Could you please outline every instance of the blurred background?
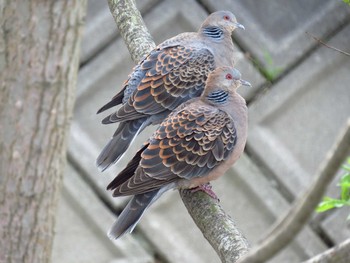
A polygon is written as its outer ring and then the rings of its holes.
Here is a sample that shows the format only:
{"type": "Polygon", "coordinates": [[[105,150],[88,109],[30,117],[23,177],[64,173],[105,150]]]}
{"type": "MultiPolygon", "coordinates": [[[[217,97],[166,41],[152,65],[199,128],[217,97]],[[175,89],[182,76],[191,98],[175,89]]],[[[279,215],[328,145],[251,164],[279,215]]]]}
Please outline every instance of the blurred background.
{"type": "MultiPolygon", "coordinates": [[[[244,78],[253,84],[253,88],[241,88],[240,92],[246,98],[249,108],[249,136],[245,153],[232,169],[212,185],[224,208],[233,218],[251,244],[255,243],[281,214],[287,211],[294,199],[308,187],[316,175],[318,168],[350,114],[350,58],[318,43],[307,32],[344,51],[350,52],[350,6],[339,0],[297,0],[293,1],[215,0],[138,0],[137,4],[151,33],[157,44],[170,37],[182,32],[196,31],[209,13],[218,10],[231,10],[246,30],[236,30],[233,36],[237,52],[237,66],[244,78]]],[[[126,236],[116,242],[110,241],[105,234],[127,201],[126,197],[114,199],[105,189],[110,180],[123,168],[142,143],[151,134],[154,127],[144,131],[119,163],[104,173],[100,173],[95,166],[95,159],[116,129],[115,125],[101,125],[101,119],[108,114],[96,115],[96,111],[117,93],[134,65],[125,45],[118,32],[106,1],[89,0],[85,31],[82,44],[76,103],[68,151],[68,167],[66,171],[56,222],[53,258],[53,263],[70,262],[82,263],[97,262],[119,263],[126,262],[138,263],[153,262],[206,262],[215,263],[220,261],[216,254],[204,238],[186,211],[177,191],[167,193],[149,209],[132,235],[126,236]]],[[[315,215],[293,243],[270,262],[300,262],[350,237],[350,227],[346,220],[350,209],[343,209],[315,215]]],[[[330,186],[327,194],[336,197],[340,194],[336,186],[339,176],[330,186]]]]}

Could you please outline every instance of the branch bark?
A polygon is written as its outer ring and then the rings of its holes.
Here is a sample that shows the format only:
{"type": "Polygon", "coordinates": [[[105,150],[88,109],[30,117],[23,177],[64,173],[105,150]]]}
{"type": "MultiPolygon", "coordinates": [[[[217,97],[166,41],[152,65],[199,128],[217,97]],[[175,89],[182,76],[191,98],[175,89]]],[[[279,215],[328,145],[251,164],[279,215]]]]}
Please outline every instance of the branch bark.
{"type": "Polygon", "coordinates": [[[347,155],[348,155],[350,147],[350,119],[346,122],[346,126],[320,166],[318,175],[311,187],[297,200],[287,214],[281,218],[268,234],[264,237],[259,245],[251,249],[238,263],[256,263],[265,262],[290,242],[300,231],[310,217],[323,195],[328,185],[331,181],[347,155]]]}
{"type": "Polygon", "coordinates": [[[125,42],[133,61],[137,63],[147,54],[156,47],[151,35],[149,32],[135,3],[133,0],[108,0],[109,7],[112,14],[115,20],[118,30],[125,42]]]}
{"type": "MultiPolygon", "coordinates": [[[[215,250],[223,262],[234,262],[244,254],[248,250],[249,246],[247,241],[242,234],[237,228],[232,219],[226,214],[217,201],[205,194],[199,192],[195,193],[188,191],[180,191],[181,197],[188,211],[199,228],[205,237],[215,250]]],[[[108,0],[111,12],[117,24],[120,34],[122,35],[134,62],[136,63],[150,51],[155,47],[154,43],[133,0],[108,0]]]]}
{"type": "Polygon", "coordinates": [[[200,230],[219,256],[222,262],[235,262],[247,252],[249,248],[249,243],[236,226],[233,219],[228,215],[225,212],[220,205],[219,201],[200,191],[195,192],[191,192],[191,190],[180,190],[180,195],[189,213],[200,230]]]}
{"type": "Polygon", "coordinates": [[[350,56],[350,53],[344,51],[332,46],[327,44],[323,41],[317,37],[312,34],[308,32],[306,32],[306,34],[313,38],[315,41],[322,45],[323,45],[328,48],[338,52],[344,55],[349,56],[350,56]]]}
{"type": "Polygon", "coordinates": [[[350,238],[338,245],[314,257],[302,263],[349,263],[350,261],[350,238]]]}
{"type": "Polygon", "coordinates": [[[0,262],[39,262],[50,262],[52,243],[54,234],[55,212],[66,159],[66,142],[74,101],[74,93],[79,60],[80,34],[85,11],[86,0],[69,0],[49,1],[33,0],[27,1],[16,0],[12,1],[1,1],[0,8],[0,170],[0,262]]]}

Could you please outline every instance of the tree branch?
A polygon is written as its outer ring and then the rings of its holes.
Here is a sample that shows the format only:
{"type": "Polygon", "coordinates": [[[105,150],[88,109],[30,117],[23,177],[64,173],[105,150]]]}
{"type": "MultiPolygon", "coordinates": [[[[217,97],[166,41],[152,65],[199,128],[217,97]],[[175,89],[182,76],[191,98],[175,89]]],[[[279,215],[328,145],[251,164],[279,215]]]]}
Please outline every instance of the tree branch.
{"type": "Polygon", "coordinates": [[[119,31],[121,35],[125,42],[133,61],[136,63],[138,62],[148,53],[156,46],[142,18],[142,17],[133,0],[108,0],[109,7],[117,25],[119,31]]]}
{"type": "MultiPolygon", "coordinates": [[[[248,249],[248,244],[246,240],[237,228],[231,218],[225,213],[216,200],[203,193],[195,193],[183,190],[180,194],[185,205],[193,219],[202,232],[205,237],[213,247],[223,262],[234,262],[244,254],[248,249]]],[[[140,61],[155,45],[151,37],[133,0],[108,0],[111,12],[116,22],[120,33],[124,39],[134,62],[140,61]]]]}
{"type": "Polygon", "coordinates": [[[218,200],[216,200],[207,194],[200,191],[194,192],[190,190],[179,190],[181,197],[189,213],[198,227],[200,229],[204,236],[215,250],[219,256],[222,262],[235,262],[247,252],[249,248],[249,245],[246,239],[238,229],[231,217],[227,215],[220,205],[218,200]]]}
{"type": "Polygon", "coordinates": [[[261,242],[258,246],[254,247],[248,253],[239,263],[253,263],[264,262],[270,258],[289,243],[302,228],[309,218],[322,197],[328,185],[331,181],[347,155],[350,148],[350,118],[347,122],[346,127],[342,132],[340,136],[320,166],[318,176],[310,188],[298,199],[287,213],[272,229],[261,242]]]}
{"type": "Polygon", "coordinates": [[[334,47],[327,44],[323,41],[317,37],[310,33],[306,31],[305,33],[311,37],[320,44],[321,44],[328,48],[338,52],[347,56],[350,56],[350,53],[344,51],[334,47]]]}
{"type": "Polygon", "coordinates": [[[349,263],[350,261],[350,238],[338,245],[302,263],[349,263]]]}

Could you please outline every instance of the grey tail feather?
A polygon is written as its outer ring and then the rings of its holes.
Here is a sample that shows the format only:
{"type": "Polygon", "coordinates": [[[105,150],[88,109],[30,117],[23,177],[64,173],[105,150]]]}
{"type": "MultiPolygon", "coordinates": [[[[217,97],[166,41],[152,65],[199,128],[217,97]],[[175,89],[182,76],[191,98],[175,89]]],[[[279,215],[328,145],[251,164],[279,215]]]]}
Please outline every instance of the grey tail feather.
{"type": "Polygon", "coordinates": [[[160,195],[165,191],[161,188],[149,192],[135,195],[129,202],[122,212],[119,216],[117,220],[112,226],[108,233],[108,237],[111,239],[117,239],[127,233],[131,233],[141,218],[146,209],[156,200],[160,197],[160,195]]]}
{"type": "Polygon", "coordinates": [[[139,132],[141,132],[145,125],[147,121],[144,117],[143,119],[139,119],[132,121],[124,122],[120,123],[118,128],[113,137],[107,144],[103,149],[100,154],[97,158],[96,163],[99,169],[102,171],[106,170],[109,166],[117,162],[121,158],[128,148],[139,132]]]}
{"type": "Polygon", "coordinates": [[[120,104],[121,104],[124,96],[124,94],[125,86],[118,94],[113,97],[111,101],[110,101],[98,110],[97,113],[98,114],[104,111],[120,104]]]}
{"type": "Polygon", "coordinates": [[[128,180],[134,175],[137,168],[141,159],[141,155],[146,148],[148,147],[149,143],[147,143],[138,151],[132,159],[122,171],[111,181],[107,187],[107,190],[114,190],[116,189],[122,184],[128,180]]]}

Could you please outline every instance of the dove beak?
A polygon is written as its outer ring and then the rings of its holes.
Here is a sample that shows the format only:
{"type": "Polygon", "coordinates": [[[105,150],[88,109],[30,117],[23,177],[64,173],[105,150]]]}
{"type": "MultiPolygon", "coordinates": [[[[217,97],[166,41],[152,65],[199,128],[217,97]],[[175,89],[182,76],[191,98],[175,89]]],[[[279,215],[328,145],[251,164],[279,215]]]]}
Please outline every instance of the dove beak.
{"type": "Polygon", "coordinates": [[[241,29],[244,30],[245,30],[245,27],[241,24],[237,22],[235,24],[236,27],[241,29]]]}
{"type": "Polygon", "coordinates": [[[240,78],[240,82],[242,85],[252,87],[251,83],[248,82],[248,81],[241,79],[240,78]]]}

